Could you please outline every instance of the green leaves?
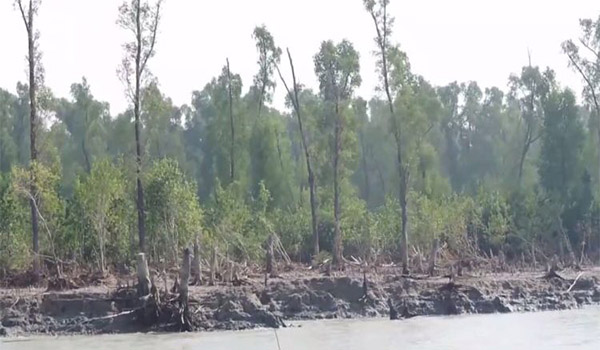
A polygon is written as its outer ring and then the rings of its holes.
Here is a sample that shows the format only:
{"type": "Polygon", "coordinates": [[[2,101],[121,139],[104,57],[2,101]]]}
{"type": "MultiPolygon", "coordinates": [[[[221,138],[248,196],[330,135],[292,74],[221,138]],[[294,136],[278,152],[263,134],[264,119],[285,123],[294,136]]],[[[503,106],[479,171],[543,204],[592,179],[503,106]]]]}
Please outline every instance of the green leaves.
{"type": "Polygon", "coordinates": [[[319,83],[321,94],[326,101],[334,101],[336,102],[348,100],[352,95],[355,89],[361,85],[359,54],[348,40],[344,40],[336,45],[331,41],[324,41],[321,45],[319,52],[314,57],[315,70],[319,83]]]}
{"type": "Polygon", "coordinates": [[[173,263],[177,261],[180,249],[190,245],[194,237],[202,233],[202,213],[196,193],[197,193],[195,184],[186,179],[176,162],[168,159],[155,161],[150,169],[146,181],[146,203],[148,223],[148,245],[153,256],[157,260],[164,259],[173,263]]]}

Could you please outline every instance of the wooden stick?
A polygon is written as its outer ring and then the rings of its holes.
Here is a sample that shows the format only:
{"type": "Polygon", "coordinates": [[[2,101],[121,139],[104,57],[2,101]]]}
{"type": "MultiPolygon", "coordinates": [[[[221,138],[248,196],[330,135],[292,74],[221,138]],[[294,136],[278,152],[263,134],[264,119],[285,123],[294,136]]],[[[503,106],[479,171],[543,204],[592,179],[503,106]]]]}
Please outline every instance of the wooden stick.
{"type": "Polygon", "coordinates": [[[584,273],[585,272],[580,272],[574,281],[570,286],[567,291],[567,293],[570,292],[575,285],[578,280],[584,273]]]}

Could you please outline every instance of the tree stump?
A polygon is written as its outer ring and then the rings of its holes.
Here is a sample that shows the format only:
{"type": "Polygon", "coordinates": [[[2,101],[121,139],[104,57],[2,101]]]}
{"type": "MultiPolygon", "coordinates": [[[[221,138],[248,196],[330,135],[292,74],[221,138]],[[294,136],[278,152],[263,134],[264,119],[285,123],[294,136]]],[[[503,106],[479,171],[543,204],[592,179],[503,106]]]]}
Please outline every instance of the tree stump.
{"type": "Polygon", "coordinates": [[[144,253],[138,253],[137,258],[137,272],[138,282],[137,289],[138,297],[142,297],[147,296],[150,292],[151,286],[150,275],[148,266],[146,258],[144,253]]]}
{"type": "Polygon", "coordinates": [[[217,265],[217,248],[215,245],[212,250],[211,262],[210,267],[209,283],[210,287],[215,285],[215,280],[217,265]]]}
{"type": "Polygon", "coordinates": [[[180,290],[179,299],[179,312],[180,316],[178,320],[179,322],[179,326],[181,331],[192,331],[192,328],[189,310],[189,289],[188,289],[190,274],[190,251],[188,247],[184,251],[181,270],[180,271],[180,279],[181,281],[179,289],[180,290]]]}
{"type": "Polygon", "coordinates": [[[393,304],[392,300],[389,298],[388,297],[387,304],[388,302],[390,320],[398,320],[399,318],[398,312],[393,304]]]}

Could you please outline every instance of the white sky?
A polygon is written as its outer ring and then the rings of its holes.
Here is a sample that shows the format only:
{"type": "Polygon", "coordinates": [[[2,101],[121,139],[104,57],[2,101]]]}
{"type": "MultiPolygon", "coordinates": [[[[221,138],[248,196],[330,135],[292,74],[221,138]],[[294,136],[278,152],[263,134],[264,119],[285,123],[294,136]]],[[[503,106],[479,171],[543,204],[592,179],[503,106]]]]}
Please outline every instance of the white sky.
{"type": "MultiPolygon", "coordinates": [[[[291,48],[299,80],[311,87],[316,87],[312,58],[323,39],[349,39],[361,53],[363,84],[358,93],[366,98],[372,96],[377,79],[374,73],[373,43],[374,27],[360,0],[166,0],[156,55],[149,67],[159,79],[161,90],[177,104],[190,103],[192,90],[201,90],[211,78],[218,75],[228,56],[233,71],[242,75],[245,90],[249,86],[257,69],[255,49],[251,34],[255,25],[266,24],[279,46],[291,48]]],[[[441,85],[454,81],[477,80],[482,87],[495,86],[505,89],[509,74],[518,72],[527,62],[527,49],[531,51],[534,64],[555,69],[560,81],[580,93],[581,81],[567,66],[567,59],[561,53],[560,44],[564,39],[579,37],[578,18],[597,18],[600,13],[600,0],[403,0],[392,0],[391,11],[396,18],[394,37],[408,54],[414,71],[423,75],[434,84],[441,85]]],[[[117,10],[122,0],[44,0],[38,19],[47,85],[60,97],[68,97],[70,85],[86,76],[97,99],[109,102],[113,113],[122,112],[127,106],[122,86],[115,73],[122,56],[121,45],[128,35],[116,25],[117,10]]],[[[17,81],[26,81],[26,33],[20,16],[13,6],[13,0],[0,0],[0,87],[14,92],[17,81]]],[[[275,104],[282,107],[283,88],[278,88],[275,104]]]]}

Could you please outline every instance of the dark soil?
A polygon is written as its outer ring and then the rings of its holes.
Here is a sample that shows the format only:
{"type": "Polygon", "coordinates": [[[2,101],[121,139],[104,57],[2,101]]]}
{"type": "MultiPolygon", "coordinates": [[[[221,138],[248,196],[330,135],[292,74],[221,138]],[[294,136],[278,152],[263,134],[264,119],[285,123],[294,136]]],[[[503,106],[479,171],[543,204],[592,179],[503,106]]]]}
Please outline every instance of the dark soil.
{"type": "MultiPolygon", "coordinates": [[[[366,296],[362,273],[349,271],[328,276],[307,270],[283,273],[277,278],[270,279],[265,289],[262,277],[247,278],[242,286],[221,284],[216,286],[190,286],[190,310],[193,329],[198,331],[215,330],[238,330],[259,327],[282,327],[294,320],[373,317],[389,317],[391,303],[399,318],[432,315],[451,315],[469,313],[499,313],[571,309],[593,304],[600,304],[600,268],[589,269],[574,283],[579,271],[560,271],[559,277],[545,278],[542,271],[499,274],[486,274],[457,277],[451,282],[446,278],[400,277],[395,270],[367,273],[366,296]]],[[[169,295],[161,288],[163,306],[153,324],[140,323],[139,303],[133,287],[118,287],[114,278],[105,284],[64,291],[50,291],[46,288],[12,289],[0,289],[0,336],[19,336],[35,334],[95,334],[177,330],[171,301],[176,299],[178,295],[169,295]]]]}

